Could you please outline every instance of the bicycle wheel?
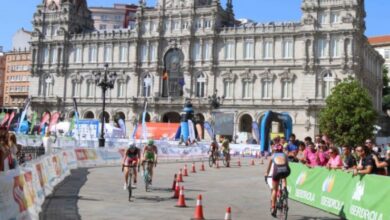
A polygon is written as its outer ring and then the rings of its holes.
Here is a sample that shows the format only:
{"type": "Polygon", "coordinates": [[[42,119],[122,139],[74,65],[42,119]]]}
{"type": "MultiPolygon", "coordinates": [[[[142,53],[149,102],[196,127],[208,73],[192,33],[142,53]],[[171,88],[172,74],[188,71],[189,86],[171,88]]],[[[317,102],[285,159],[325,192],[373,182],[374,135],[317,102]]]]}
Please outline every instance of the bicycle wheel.
{"type": "Polygon", "coordinates": [[[131,201],[132,193],[131,180],[132,182],[132,174],[130,170],[129,174],[127,187],[128,191],[128,198],[129,202],[131,201]]]}
{"type": "Polygon", "coordinates": [[[214,162],[213,156],[211,154],[209,157],[209,167],[211,168],[213,166],[214,162]]]}
{"type": "Polygon", "coordinates": [[[288,199],[284,194],[280,196],[277,207],[278,211],[277,216],[280,220],[287,220],[288,208],[288,199]]]}
{"type": "Polygon", "coordinates": [[[223,163],[226,168],[228,164],[228,155],[224,153],[223,154],[223,163]]]}
{"type": "Polygon", "coordinates": [[[150,179],[148,170],[145,170],[144,176],[145,190],[147,193],[148,191],[150,182],[149,178],[150,179]]]}

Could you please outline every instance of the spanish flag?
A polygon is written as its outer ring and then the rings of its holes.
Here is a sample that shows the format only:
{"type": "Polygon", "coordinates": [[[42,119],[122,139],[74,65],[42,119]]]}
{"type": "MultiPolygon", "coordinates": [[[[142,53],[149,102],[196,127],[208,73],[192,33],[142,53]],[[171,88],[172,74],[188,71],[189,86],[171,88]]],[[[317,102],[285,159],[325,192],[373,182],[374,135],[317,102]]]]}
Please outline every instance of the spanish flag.
{"type": "Polygon", "coordinates": [[[164,69],[163,74],[163,80],[168,80],[168,74],[167,70],[164,69]]]}

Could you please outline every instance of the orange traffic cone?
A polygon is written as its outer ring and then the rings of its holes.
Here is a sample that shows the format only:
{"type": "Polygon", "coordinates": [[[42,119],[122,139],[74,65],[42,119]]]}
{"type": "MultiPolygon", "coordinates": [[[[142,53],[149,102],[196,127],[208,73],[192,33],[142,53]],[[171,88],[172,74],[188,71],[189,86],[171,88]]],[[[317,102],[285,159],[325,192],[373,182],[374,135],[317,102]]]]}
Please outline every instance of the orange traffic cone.
{"type": "Polygon", "coordinates": [[[185,164],[184,169],[183,177],[184,176],[188,176],[187,164],[185,164]]]}
{"type": "Polygon", "coordinates": [[[203,160],[201,166],[201,171],[205,171],[205,168],[203,160]]]}
{"type": "Polygon", "coordinates": [[[195,173],[196,173],[195,163],[193,161],[192,166],[192,171],[190,172],[195,173]]]}
{"type": "Polygon", "coordinates": [[[257,151],[256,154],[256,158],[259,158],[259,155],[257,151]]]}
{"type": "Polygon", "coordinates": [[[198,195],[196,208],[195,210],[194,217],[190,220],[203,220],[205,219],[203,214],[202,199],[202,195],[198,195]]]}
{"type": "Polygon", "coordinates": [[[251,160],[251,165],[254,166],[255,164],[254,159],[251,160]]]}
{"type": "Polygon", "coordinates": [[[241,162],[239,157],[237,163],[238,167],[241,167],[241,162]]]}
{"type": "Polygon", "coordinates": [[[232,220],[231,215],[231,207],[228,207],[226,211],[225,217],[224,220],[232,220]]]}
{"type": "Polygon", "coordinates": [[[184,187],[182,186],[180,190],[180,192],[177,204],[175,207],[187,207],[185,203],[184,191],[184,187]]]}
{"type": "Polygon", "coordinates": [[[172,188],[172,190],[175,190],[176,186],[177,174],[175,174],[174,177],[172,188]]]}
{"type": "Polygon", "coordinates": [[[260,163],[262,166],[264,163],[263,158],[261,158],[260,163]]]}
{"type": "Polygon", "coordinates": [[[182,170],[181,168],[177,176],[177,181],[175,182],[183,182],[182,171],[182,170]]]}
{"type": "Polygon", "coordinates": [[[180,190],[179,182],[177,182],[176,185],[173,197],[171,198],[179,198],[179,194],[180,190]]]}

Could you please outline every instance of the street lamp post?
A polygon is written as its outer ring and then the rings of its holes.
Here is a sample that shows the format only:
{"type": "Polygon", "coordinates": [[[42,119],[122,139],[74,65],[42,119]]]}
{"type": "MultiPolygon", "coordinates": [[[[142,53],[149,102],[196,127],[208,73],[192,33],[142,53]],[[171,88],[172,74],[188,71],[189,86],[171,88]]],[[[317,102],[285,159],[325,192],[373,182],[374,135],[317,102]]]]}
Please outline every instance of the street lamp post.
{"type": "Polygon", "coordinates": [[[105,115],[105,105],[106,91],[109,89],[113,89],[117,75],[115,72],[109,72],[107,62],[104,66],[104,72],[98,72],[94,74],[95,77],[95,81],[98,86],[102,88],[103,104],[102,108],[101,125],[101,131],[99,141],[99,147],[104,147],[105,145],[104,131],[105,115]]]}
{"type": "Polygon", "coordinates": [[[218,109],[222,103],[223,99],[224,101],[224,96],[221,97],[217,96],[217,94],[218,90],[215,90],[212,96],[208,96],[208,101],[210,105],[211,110],[211,114],[212,118],[211,125],[214,132],[214,136],[213,138],[214,142],[216,140],[216,136],[215,131],[216,133],[215,126],[215,112],[213,112],[213,109],[218,109]]]}

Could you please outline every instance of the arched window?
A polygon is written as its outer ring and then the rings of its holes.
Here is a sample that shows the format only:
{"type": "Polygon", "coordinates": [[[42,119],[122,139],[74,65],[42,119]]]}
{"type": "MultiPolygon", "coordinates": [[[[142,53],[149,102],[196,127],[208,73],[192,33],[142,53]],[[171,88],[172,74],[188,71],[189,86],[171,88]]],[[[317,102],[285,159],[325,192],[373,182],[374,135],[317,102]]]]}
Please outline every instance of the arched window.
{"type": "Polygon", "coordinates": [[[196,81],[196,97],[204,97],[205,93],[205,81],[206,81],[205,77],[203,73],[202,73],[198,75],[196,81]]]}
{"type": "Polygon", "coordinates": [[[143,83],[142,96],[145,97],[150,97],[151,95],[152,79],[150,75],[151,74],[146,74],[143,79],[143,83]]]}
{"type": "Polygon", "coordinates": [[[335,84],[335,80],[332,74],[333,73],[327,72],[324,76],[323,81],[324,85],[323,86],[323,93],[325,98],[329,96],[331,93],[331,91],[335,84]]]}

